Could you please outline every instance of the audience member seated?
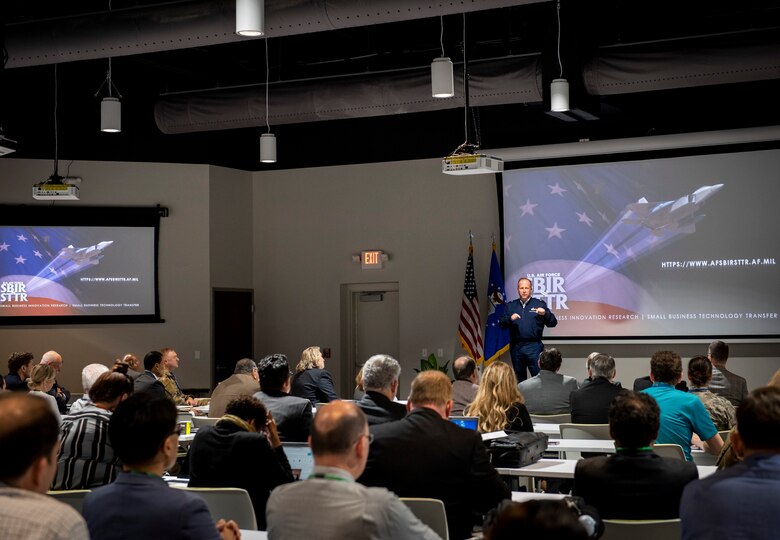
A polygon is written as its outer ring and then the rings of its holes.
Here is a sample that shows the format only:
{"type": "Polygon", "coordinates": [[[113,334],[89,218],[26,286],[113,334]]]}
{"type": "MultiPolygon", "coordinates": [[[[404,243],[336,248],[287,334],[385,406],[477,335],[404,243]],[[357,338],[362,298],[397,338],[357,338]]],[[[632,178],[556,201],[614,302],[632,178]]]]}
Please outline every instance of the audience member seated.
{"type": "Polygon", "coordinates": [[[691,540],[719,538],[748,538],[752,540],[776,539],[780,530],[780,513],[777,508],[780,497],[780,387],[764,387],[751,392],[741,403],[737,410],[737,430],[730,436],[735,451],[744,459],[741,463],[688,485],[684,491],[680,507],[683,540],[691,540]]]}
{"type": "Polygon", "coordinates": [[[358,401],[364,397],[365,393],[362,383],[362,373],[363,367],[361,367],[356,375],[355,380],[356,387],[353,393],[353,400],[358,401]]]}
{"type": "Polygon", "coordinates": [[[558,373],[562,364],[562,355],[556,348],[544,349],[539,357],[539,373],[533,377],[519,383],[519,391],[524,396],[526,407],[531,414],[564,414],[570,412],[570,396],[571,392],[578,389],[578,383],[575,378],[558,373]]]}
{"type": "Polygon", "coordinates": [[[39,398],[19,393],[6,392],[0,395],[0,472],[0,530],[4,539],[89,540],[89,535],[84,520],[73,508],[46,495],[56,471],[56,458],[58,438],[58,422],[49,405],[39,398]]]}
{"type": "Polygon", "coordinates": [[[299,362],[296,367],[296,372],[291,385],[291,395],[308,399],[314,407],[319,403],[326,403],[338,399],[330,373],[324,369],[325,363],[320,347],[307,347],[302,353],[299,362]]]}
{"type": "Polygon", "coordinates": [[[118,405],[109,423],[109,435],[116,453],[124,466],[114,483],[93,490],[84,500],[83,510],[92,540],[157,538],[174,539],[230,539],[241,535],[234,521],[226,522],[221,519],[215,524],[203,499],[191,493],[169,487],[160,476],[176,462],[179,431],[176,423],[177,411],[172,401],[166,397],[156,397],[143,392],[131,396],[118,405]]]}
{"type": "Polygon", "coordinates": [[[82,408],[79,412],[65,418],[61,427],[60,443],[57,459],[57,471],[52,488],[56,490],[89,489],[111,483],[115,480],[119,462],[108,435],[108,428],[111,415],[118,405],[133,392],[133,382],[124,374],[111,372],[100,375],[90,389],[91,403],[82,408]]]}
{"type": "Polygon", "coordinates": [[[478,433],[458,426],[448,420],[452,405],[451,396],[452,387],[449,379],[442,371],[423,371],[413,379],[407,408],[411,411],[406,417],[398,421],[372,426],[371,430],[375,438],[370,450],[366,470],[358,480],[366,486],[386,487],[401,497],[424,497],[442,500],[445,505],[450,537],[459,540],[471,536],[475,512],[483,514],[511,495],[509,490],[490,463],[486,450],[478,433]]]}
{"type": "Polygon", "coordinates": [[[301,442],[307,442],[312,420],[312,403],[306,399],[289,395],[290,383],[290,373],[287,358],[284,354],[273,354],[261,359],[258,363],[261,391],[256,393],[254,397],[260,400],[272,415],[276,423],[279,434],[282,441],[301,442]]]}
{"type": "Polygon", "coordinates": [[[748,394],[746,379],[726,369],[726,365],[729,355],[729,346],[722,341],[713,341],[709,346],[708,353],[708,357],[712,364],[713,368],[712,379],[709,386],[710,391],[730,401],[735,407],[739,406],[741,402],[748,394]]]}
{"type": "Polygon", "coordinates": [[[228,403],[239,397],[248,396],[252,396],[260,390],[258,370],[257,365],[252,359],[245,358],[238,361],[235,366],[233,374],[223,381],[219,383],[212,393],[211,399],[209,405],[209,416],[216,418],[222,417],[225,413],[228,403]]]}
{"type": "Polygon", "coordinates": [[[164,373],[163,354],[158,351],[151,351],[144,356],[144,367],[145,371],[134,380],[134,393],[147,393],[151,394],[155,397],[168,397],[165,388],[159,379],[164,373]]]}
{"type": "Polygon", "coordinates": [[[609,409],[610,434],[615,441],[616,453],[611,455],[591,458],[577,462],[572,494],[583,498],[587,504],[596,507],[601,517],[607,519],[673,519],[679,517],[679,504],[683,489],[688,482],[698,478],[697,467],[692,463],[670,458],[662,458],[654,453],[651,446],[658,433],[661,413],[655,400],[645,393],[622,391],[614,399],[609,409]]]}
{"type": "Polygon", "coordinates": [[[133,381],[140,376],[144,368],[140,360],[134,355],[129,353],[126,354],[120,359],[115,360],[115,365],[122,365],[127,367],[126,371],[124,373],[133,381]]]}
{"type": "Polygon", "coordinates": [[[190,476],[189,487],[232,487],[245,489],[251,498],[259,529],[266,530],[265,508],[269,495],[274,488],[294,480],[292,472],[272,417],[260,401],[250,396],[242,396],[233,400],[227,405],[225,415],[213,426],[201,427],[195,436],[188,454],[190,476]]]}
{"type": "Polygon", "coordinates": [[[586,528],[578,519],[577,514],[564,501],[550,500],[532,500],[524,503],[508,502],[501,504],[489,523],[483,528],[485,540],[516,540],[525,538],[532,539],[577,540],[585,540],[589,538],[586,528]]]}
{"type": "Polygon", "coordinates": [[[93,363],[95,364],[89,364],[82,369],[82,385],[84,394],[69,407],[69,414],[76,414],[88,405],[92,404],[89,394],[90,389],[100,375],[109,371],[109,368],[102,364],[93,363]]]}
{"type": "Polygon", "coordinates": [[[572,392],[570,397],[571,403],[571,419],[573,423],[588,424],[606,424],[608,420],[608,411],[614,397],[623,389],[613,383],[616,372],[614,359],[609,355],[598,353],[591,360],[588,370],[590,382],[579,389],[572,392]]]}
{"type": "Polygon", "coordinates": [[[360,477],[365,467],[371,439],[365,415],[355,404],[338,401],[319,411],[313,423],[310,444],[315,462],[313,474],[305,481],[284,485],[273,491],[267,505],[268,535],[270,540],[283,539],[296,540],[310,538],[321,540],[352,539],[439,539],[436,534],[419,520],[396,495],[381,487],[368,488],[355,482],[355,478],[360,477]]]}
{"type": "Polygon", "coordinates": [[[367,416],[369,426],[373,425],[398,420],[406,416],[406,407],[402,404],[394,401],[398,389],[401,367],[395,359],[388,355],[381,354],[370,357],[365,363],[362,369],[363,378],[362,382],[365,390],[365,395],[357,404],[367,416]]]}
{"type": "Polygon", "coordinates": [[[174,373],[179,366],[180,360],[176,351],[167,347],[160,350],[163,357],[164,372],[160,378],[160,382],[162,383],[169,398],[173,400],[176,405],[185,405],[194,406],[199,404],[197,400],[191,396],[184,394],[174,373]]]}
{"type": "Polygon", "coordinates": [[[591,363],[592,359],[598,355],[603,354],[598,352],[591,352],[586,358],[586,370],[588,375],[579,385],[580,389],[581,388],[588,384],[592,381],[591,368],[591,363]]]}
{"type": "Polygon", "coordinates": [[[463,411],[473,402],[478,390],[479,375],[475,360],[468,356],[461,356],[453,361],[452,367],[455,380],[452,384],[453,388],[452,392],[453,404],[451,413],[454,417],[463,415],[463,411]]]}
{"type": "Polygon", "coordinates": [[[501,430],[510,431],[523,431],[530,432],[534,431],[532,421],[524,403],[523,397],[518,390],[516,376],[512,367],[502,361],[494,361],[485,370],[475,398],[472,404],[467,407],[465,415],[478,417],[478,429],[482,434],[501,430]]]}
{"type": "Polygon", "coordinates": [[[642,391],[654,397],[661,411],[660,428],[656,443],[663,444],[677,444],[681,446],[687,460],[692,461],[691,448],[693,434],[697,434],[697,440],[705,451],[717,456],[722,448],[722,440],[703,404],[695,395],[677,390],[673,387],[681,380],[682,374],[681,358],[677,353],[670,351],[658,351],[651,357],[651,377],[654,386],[642,391]]]}
{"type": "Polygon", "coordinates": [[[55,398],[60,414],[68,414],[68,403],[70,399],[70,391],[58,384],[57,378],[60,374],[63,363],[62,355],[52,350],[47,352],[42,356],[40,364],[49,365],[55,370],[55,381],[48,393],[55,398]]]}
{"type": "Polygon", "coordinates": [[[730,430],[736,423],[736,409],[728,400],[709,391],[708,386],[712,376],[712,364],[706,356],[695,356],[688,362],[688,378],[691,384],[688,390],[701,400],[710,416],[718,431],[730,430]]]}
{"type": "Polygon", "coordinates": [[[55,381],[55,371],[51,366],[43,364],[39,364],[34,366],[31,372],[30,377],[27,382],[30,395],[36,395],[46,400],[52,408],[58,420],[61,421],[60,411],[55,398],[48,393],[55,381]]]}
{"type": "Polygon", "coordinates": [[[33,360],[34,356],[28,352],[15,352],[10,354],[8,361],[8,368],[9,372],[5,379],[6,385],[6,389],[10,391],[21,391],[26,392],[29,390],[27,382],[33,367],[33,360]]]}

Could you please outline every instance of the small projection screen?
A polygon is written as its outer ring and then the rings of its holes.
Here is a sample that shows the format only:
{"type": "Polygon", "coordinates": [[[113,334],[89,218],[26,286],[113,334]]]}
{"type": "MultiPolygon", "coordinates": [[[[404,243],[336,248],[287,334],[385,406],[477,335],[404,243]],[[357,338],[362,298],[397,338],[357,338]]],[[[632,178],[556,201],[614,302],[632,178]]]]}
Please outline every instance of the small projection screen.
{"type": "Polygon", "coordinates": [[[56,206],[5,206],[0,208],[0,324],[43,324],[160,322],[157,282],[157,245],[161,208],[123,208],[56,206]]]}
{"type": "Polygon", "coordinates": [[[697,149],[698,155],[609,155],[577,163],[572,161],[535,164],[502,173],[505,279],[509,299],[517,298],[515,283],[525,275],[533,281],[534,295],[545,300],[558,318],[558,326],[545,331],[547,336],[564,338],[777,337],[780,331],[780,149],[773,147],[697,149]]]}

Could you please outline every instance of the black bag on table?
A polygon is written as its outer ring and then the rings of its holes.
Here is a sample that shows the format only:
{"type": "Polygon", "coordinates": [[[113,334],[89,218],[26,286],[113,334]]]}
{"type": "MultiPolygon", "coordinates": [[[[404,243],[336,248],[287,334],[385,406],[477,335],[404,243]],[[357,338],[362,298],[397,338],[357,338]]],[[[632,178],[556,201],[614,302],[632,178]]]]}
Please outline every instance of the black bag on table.
{"type": "Polygon", "coordinates": [[[501,468],[520,468],[538,461],[547,448],[548,442],[548,434],[536,432],[508,432],[506,437],[491,440],[485,442],[493,466],[501,468]]]}

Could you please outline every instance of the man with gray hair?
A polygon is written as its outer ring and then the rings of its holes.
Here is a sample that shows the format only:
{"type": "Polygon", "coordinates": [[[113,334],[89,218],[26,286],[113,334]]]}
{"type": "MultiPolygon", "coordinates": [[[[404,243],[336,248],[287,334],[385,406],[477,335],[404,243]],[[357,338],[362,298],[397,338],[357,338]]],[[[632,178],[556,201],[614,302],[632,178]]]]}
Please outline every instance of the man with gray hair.
{"type": "MultiPolygon", "coordinates": [[[[67,405],[70,399],[70,391],[59,385],[56,379],[48,394],[55,398],[60,414],[68,414],[68,409],[67,405]]],[[[50,350],[43,355],[40,362],[42,364],[49,365],[55,370],[55,377],[59,376],[63,363],[62,356],[54,350],[50,350]]]]}
{"type": "Polygon", "coordinates": [[[609,407],[616,395],[623,389],[613,383],[616,372],[614,359],[608,355],[599,353],[592,357],[588,371],[591,382],[577,390],[573,391],[570,396],[572,423],[595,424],[607,424],[609,407]]]}
{"type": "Polygon", "coordinates": [[[226,408],[229,402],[239,397],[246,396],[252,396],[260,390],[258,368],[254,360],[245,358],[238,361],[235,366],[233,375],[218,384],[212,394],[209,404],[209,417],[216,418],[222,417],[225,413],[226,408]]]}
{"type": "Polygon", "coordinates": [[[369,358],[363,366],[362,379],[365,395],[356,403],[367,416],[369,425],[380,424],[400,419],[406,416],[406,408],[401,404],[394,401],[397,393],[401,368],[398,362],[389,355],[379,354],[369,358]]]}
{"type": "Polygon", "coordinates": [[[75,401],[71,406],[68,414],[75,414],[79,412],[85,407],[93,402],[89,396],[89,391],[99,376],[108,371],[109,371],[109,368],[103,364],[93,363],[94,364],[89,364],[82,369],[82,385],[84,393],[81,398],[75,401]]]}

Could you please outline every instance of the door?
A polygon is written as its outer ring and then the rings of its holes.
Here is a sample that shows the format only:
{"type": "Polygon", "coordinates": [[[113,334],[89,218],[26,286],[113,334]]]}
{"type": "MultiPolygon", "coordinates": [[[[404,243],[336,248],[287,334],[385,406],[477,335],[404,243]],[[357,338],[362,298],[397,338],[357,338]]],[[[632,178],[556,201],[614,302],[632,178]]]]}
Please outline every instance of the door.
{"type": "Polygon", "coordinates": [[[213,296],[213,371],[212,388],[219,382],[224,380],[232,374],[237,361],[243,358],[253,358],[253,291],[241,289],[213,289],[213,296]]]}

